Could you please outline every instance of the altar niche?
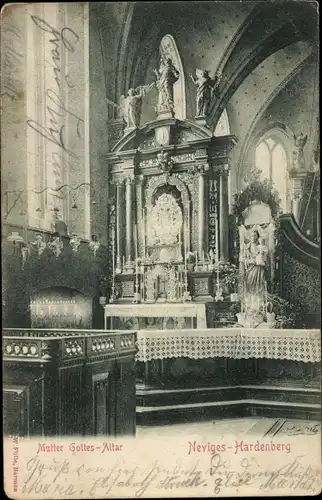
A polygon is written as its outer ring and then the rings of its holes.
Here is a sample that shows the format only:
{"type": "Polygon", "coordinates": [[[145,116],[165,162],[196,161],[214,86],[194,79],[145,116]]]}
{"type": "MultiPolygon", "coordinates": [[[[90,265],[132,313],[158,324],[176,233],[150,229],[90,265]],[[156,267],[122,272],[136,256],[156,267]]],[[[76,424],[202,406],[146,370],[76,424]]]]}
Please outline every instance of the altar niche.
{"type": "Polygon", "coordinates": [[[184,220],[183,211],[183,205],[180,191],[173,185],[165,184],[158,187],[152,196],[150,213],[150,202],[148,205],[148,212],[150,215],[147,219],[147,244],[148,256],[157,262],[168,262],[175,261],[179,263],[183,262],[183,250],[182,246],[183,238],[183,224],[184,220]]]}
{"type": "Polygon", "coordinates": [[[214,137],[209,129],[187,120],[181,121],[174,118],[163,119],[159,118],[145,126],[126,133],[105,158],[110,173],[115,205],[116,223],[110,230],[110,239],[113,243],[113,284],[109,303],[131,303],[136,304],[205,302],[214,300],[213,287],[215,263],[229,263],[228,246],[228,199],[227,180],[229,172],[229,153],[236,141],[235,136],[214,137]],[[216,192],[216,207],[214,208],[214,188],[216,192]]]}

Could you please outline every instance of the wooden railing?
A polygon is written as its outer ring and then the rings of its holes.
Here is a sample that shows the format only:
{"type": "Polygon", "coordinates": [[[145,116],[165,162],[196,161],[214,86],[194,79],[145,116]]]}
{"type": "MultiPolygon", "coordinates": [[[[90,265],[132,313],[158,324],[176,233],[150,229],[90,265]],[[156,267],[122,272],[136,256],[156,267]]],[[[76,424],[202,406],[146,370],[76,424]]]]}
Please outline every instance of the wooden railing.
{"type": "Polygon", "coordinates": [[[13,329],[3,329],[3,358],[4,430],[5,434],[16,435],[120,435],[135,433],[135,377],[136,333],[132,331],[123,332],[95,330],[13,329]]]}

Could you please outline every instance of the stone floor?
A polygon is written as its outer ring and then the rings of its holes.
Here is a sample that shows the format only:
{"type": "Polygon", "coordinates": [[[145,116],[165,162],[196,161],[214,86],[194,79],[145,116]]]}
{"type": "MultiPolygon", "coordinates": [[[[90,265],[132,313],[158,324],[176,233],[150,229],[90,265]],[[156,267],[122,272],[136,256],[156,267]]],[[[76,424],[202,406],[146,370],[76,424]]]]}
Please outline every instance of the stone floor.
{"type": "Polygon", "coordinates": [[[249,436],[261,438],[265,436],[267,437],[282,436],[295,436],[299,435],[314,436],[321,436],[321,423],[313,421],[269,418],[238,418],[234,419],[225,419],[196,423],[185,423],[157,426],[143,426],[137,425],[136,437],[152,437],[156,435],[166,438],[177,437],[185,437],[193,435],[198,435],[200,439],[204,438],[209,439],[209,436],[225,437],[225,435],[235,435],[239,438],[242,436],[249,436]]]}

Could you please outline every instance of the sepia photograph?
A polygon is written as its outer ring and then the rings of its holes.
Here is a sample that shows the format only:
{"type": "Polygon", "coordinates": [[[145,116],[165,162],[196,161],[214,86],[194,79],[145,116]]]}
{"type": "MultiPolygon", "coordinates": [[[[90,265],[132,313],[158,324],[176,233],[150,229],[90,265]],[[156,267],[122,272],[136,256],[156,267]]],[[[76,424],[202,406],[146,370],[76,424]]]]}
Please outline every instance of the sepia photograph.
{"type": "Polygon", "coordinates": [[[220,497],[317,495],[322,489],[321,440],[321,355],[319,35],[319,4],[311,0],[246,1],[221,1],[7,3],[1,10],[1,161],[2,319],[4,490],[10,499],[42,499],[220,497]]]}

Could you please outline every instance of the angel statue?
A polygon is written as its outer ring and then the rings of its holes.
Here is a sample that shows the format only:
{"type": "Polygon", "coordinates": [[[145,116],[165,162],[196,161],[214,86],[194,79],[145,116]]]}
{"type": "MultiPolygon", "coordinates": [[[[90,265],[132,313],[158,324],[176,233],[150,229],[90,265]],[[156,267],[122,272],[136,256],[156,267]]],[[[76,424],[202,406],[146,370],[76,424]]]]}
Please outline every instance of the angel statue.
{"type": "Polygon", "coordinates": [[[296,149],[293,152],[294,168],[297,170],[302,170],[302,172],[305,168],[305,164],[304,153],[303,151],[307,141],[307,135],[304,135],[302,131],[297,137],[294,133],[294,141],[296,149]]]}
{"type": "Polygon", "coordinates": [[[216,92],[217,88],[222,77],[217,75],[215,79],[211,79],[207,70],[196,69],[196,78],[192,75],[190,75],[193,82],[197,85],[196,108],[196,117],[202,117],[207,116],[213,92],[216,92]]]}
{"type": "Polygon", "coordinates": [[[120,104],[121,108],[121,113],[127,125],[127,128],[135,128],[139,127],[140,123],[141,114],[142,108],[142,101],[144,96],[151,90],[155,83],[151,83],[153,84],[137,87],[137,89],[129,88],[127,97],[121,96],[120,104]]]}
{"type": "Polygon", "coordinates": [[[153,70],[157,78],[156,83],[159,95],[158,96],[158,102],[157,111],[159,112],[166,111],[170,111],[173,115],[174,111],[174,92],[173,87],[179,78],[180,74],[173,64],[171,58],[167,58],[165,61],[163,57],[161,57],[160,65],[158,70],[153,70]]]}
{"type": "Polygon", "coordinates": [[[130,129],[139,127],[140,123],[141,114],[142,108],[142,101],[144,96],[151,90],[155,83],[153,82],[152,84],[144,86],[140,86],[135,89],[131,88],[128,91],[128,95],[125,97],[123,94],[120,99],[120,105],[117,105],[111,101],[107,99],[108,104],[112,105],[119,110],[120,117],[125,119],[126,124],[126,128],[130,129]]]}

